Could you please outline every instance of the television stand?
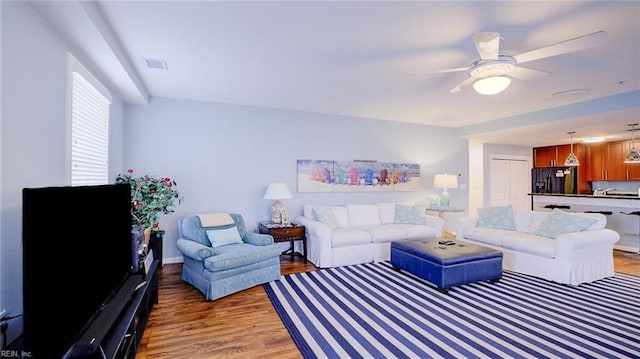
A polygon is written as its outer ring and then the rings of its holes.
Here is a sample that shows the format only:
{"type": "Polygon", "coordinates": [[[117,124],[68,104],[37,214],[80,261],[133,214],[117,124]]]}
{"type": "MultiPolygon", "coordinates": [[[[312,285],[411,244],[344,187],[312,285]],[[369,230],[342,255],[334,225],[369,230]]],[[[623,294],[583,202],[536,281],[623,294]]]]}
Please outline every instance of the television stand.
{"type": "Polygon", "coordinates": [[[150,267],[146,276],[142,274],[135,274],[140,277],[140,283],[142,283],[134,293],[131,300],[121,313],[101,343],[99,353],[94,353],[94,358],[123,359],[134,359],[152,309],[154,304],[158,303],[158,274],[159,260],[154,260],[150,267]]]}

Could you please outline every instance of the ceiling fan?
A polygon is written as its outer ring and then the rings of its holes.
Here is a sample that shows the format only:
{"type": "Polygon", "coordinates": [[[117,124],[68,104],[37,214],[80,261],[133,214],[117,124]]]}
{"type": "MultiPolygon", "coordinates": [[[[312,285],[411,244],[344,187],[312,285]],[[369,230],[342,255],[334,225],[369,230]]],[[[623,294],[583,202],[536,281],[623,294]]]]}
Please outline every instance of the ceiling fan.
{"type": "Polygon", "coordinates": [[[479,54],[480,58],[467,67],[447,69],[434,72],[443,73],[465,71],[469,70],[469,77],[451,89],[449,93],[455,93],[472,84],[478,93],[489,95],[499,93],[508,87],[511,81],[510,77],[526,80],[531,80],[547,76],[549,72],[520,67],[519,65],[527,62],[578,51],[598,46],[605,42],[607,38],[607,31],[599,31],[513,56],[500,53],[500,45],[503,39],[498,32],[481,32],[472,34],[472,38],[479,54]]]}

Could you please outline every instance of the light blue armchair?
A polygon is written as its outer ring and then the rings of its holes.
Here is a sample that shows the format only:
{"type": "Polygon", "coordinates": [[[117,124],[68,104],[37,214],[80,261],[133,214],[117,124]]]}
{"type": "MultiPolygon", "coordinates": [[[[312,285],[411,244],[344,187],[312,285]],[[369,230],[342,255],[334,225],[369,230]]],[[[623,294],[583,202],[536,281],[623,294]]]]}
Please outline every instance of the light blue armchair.
{"type": "Polygon", "coordinates": [[[280,264],[279,257],[281,251],[270,235],[247,232],[242,216],[238,214],[211,214],[207,215],[194,215],[179,219],[178,227],[179,231],[179,237],[177,241],[177,247],[183,255],[184,260],[182,272],[182,279],[192,285],[203,293],[207,300],[214,300],[248,288],[275,280],[280,279],[280,264]]]}

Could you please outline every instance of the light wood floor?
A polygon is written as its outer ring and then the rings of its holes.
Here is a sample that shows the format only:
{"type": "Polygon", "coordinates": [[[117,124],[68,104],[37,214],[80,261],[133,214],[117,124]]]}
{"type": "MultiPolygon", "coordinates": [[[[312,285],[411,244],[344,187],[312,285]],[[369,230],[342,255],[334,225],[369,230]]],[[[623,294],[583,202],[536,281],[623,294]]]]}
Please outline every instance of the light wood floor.
{"type": "MultiPolygon", "coordinates": [[[[181,264],[165,264],[159,273],[159,303],[154,307],[138,351],[137,359],[160,358],[301,358],[300,353],[273,308],[261,285],[211,302],[205,301],[201,293],[180,279],[181,264]]],[[[640,276],[640,260],[624,257],[624,252],[614,251],[614,265],[616,271],[640,276]]],[[[300,257],[281,256],[281,267],[284,274],[315,270],[313,265],[304,263],[300,257]]]]}

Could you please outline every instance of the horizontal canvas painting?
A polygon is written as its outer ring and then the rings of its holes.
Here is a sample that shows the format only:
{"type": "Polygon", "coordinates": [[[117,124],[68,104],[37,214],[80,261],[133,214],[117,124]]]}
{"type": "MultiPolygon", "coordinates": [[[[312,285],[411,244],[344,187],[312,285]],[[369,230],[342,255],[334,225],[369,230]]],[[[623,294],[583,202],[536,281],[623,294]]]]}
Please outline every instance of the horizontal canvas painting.
{"type": "Polygon", "coordinates": [[[321,160],[297,160],[298,192],[369,192],[400,191],[420,191],[420,164],[395,163],[368,161],[343,161],[321,160]]]}

